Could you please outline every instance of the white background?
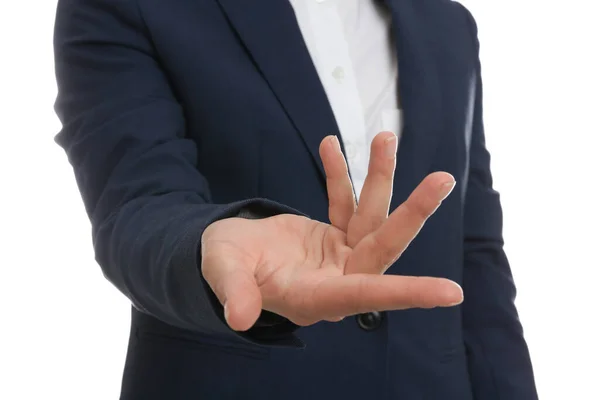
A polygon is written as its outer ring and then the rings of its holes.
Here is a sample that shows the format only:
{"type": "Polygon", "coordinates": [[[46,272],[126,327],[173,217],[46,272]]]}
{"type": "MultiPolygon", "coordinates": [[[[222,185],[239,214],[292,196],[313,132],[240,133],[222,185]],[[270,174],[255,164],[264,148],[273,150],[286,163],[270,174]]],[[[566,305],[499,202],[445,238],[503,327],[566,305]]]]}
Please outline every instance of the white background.
{"type": "MultiPolygon", "coordinates": [[[[598,282],[600,263],[600,213],[598,205],[600,141],[600,26],[596,0],[555,1],[551,0],[464,0],[479,21],[485,92],[485,115],[489,147],[492,151],[496,188],[503,194],[506,246],[520,294],[517,300],[534,364],[541,399],[600,399],[600,316],[598,282]]],[[[0,7],[0,249],[0,398],[8,400],[27,399],[117,399],[129,327],[129,304],[103,277],[92,253],[89,225],[65,155],[52,139],[61,127],[52,110],[56,90],[53,72],[52,31],[56,0],[33,0],[25,1],[3,1],[0,7]]]]}

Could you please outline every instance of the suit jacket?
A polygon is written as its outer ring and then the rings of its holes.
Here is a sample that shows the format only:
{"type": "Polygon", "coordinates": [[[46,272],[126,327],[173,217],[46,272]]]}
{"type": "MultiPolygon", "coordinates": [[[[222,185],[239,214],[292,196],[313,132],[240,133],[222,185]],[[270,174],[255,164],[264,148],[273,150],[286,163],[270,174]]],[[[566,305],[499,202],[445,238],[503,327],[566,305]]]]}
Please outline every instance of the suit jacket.
{"type": "Polygon", "coordinates": [[[288,0],[59,0],[55,36],[56,69],[59,93],[55,107],[64,127],[55,139],[67,151],[92,225],[96,258],[105,275],[134,304],[129,348],[122,386],[122,399],[360,399],[529,400],[537,398],[529,355],[514,302],[515,288],[503,247],[501,209],[498,193],[493,190],[482,120],[482,95],[476,26],[469,12],[457,3],[446,0],[385,0],[391,9],[398,54],[399,88],[405,120],[399,151],[391,208],[396,208],[428,173],[441,169],[455,175],[457,186],[404,254],[390,269],[389,274],[424,275],[450,278],[463,286],[465,301],[460,307],[375,314],[300,329],[288,321],[266,313],[249,332],[234,333],[224,322],[222,309],[200,274],[200,237],[209,223],[246,211],[263,216],[292,212],[328,222],[328,203],[323,168],[318,157],[318,145],[324,136],[339,133],[334,116],[302,38],[288,0]]]}

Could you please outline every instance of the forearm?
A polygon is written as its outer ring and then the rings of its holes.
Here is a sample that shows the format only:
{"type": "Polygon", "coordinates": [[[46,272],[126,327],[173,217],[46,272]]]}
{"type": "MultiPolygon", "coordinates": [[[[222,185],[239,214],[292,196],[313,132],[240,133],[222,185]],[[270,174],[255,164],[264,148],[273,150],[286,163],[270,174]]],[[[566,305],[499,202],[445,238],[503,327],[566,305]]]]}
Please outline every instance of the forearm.
{"type": "Polygon", "coordinates": [[[191,330],[214,331],[221,333],[232,333],[223,321],[222,308],[201,275],[200,242],[204,229],[216,220],[236,216],[240,209],[259,204],[265,213],[275,214],[295,211],[265,200],[248,200],[226,205],[204,204],[201,198],[192,194],[170,193],[161,196],[135,198],[111,217],[94,227],[94,240],[96,257],[106,277],[123,293],[130,299],[136,308],[172,325],[191,330]]]}
{"type": "MultiPolygon", "coordinates": [[[[168,79],[157,58],[134,2],[120,2],[113,0],[76,0],[67,2],[59,2],[55,27],[55,64],[59,91],[55,109],[64,127],[55,139],[68,155],[92,226],[96,257],[106,277],[130,299],[137,308],[159,319],[182,328],[234,334],[223,321],[222,309],[201,276],[200,242],[204,229],[214,221],[236,215],[243,208],[259,210],[266,215],[298,212],[285,206],[260,199],[248,200],[230,204],[215,204],[206,179],[197,168],[198,152],[195,143],[188,138],[183,108],[172,91],[168,79]]],[[[268,337],[273,333],[262,330],[256,336],[268,337]]]]}

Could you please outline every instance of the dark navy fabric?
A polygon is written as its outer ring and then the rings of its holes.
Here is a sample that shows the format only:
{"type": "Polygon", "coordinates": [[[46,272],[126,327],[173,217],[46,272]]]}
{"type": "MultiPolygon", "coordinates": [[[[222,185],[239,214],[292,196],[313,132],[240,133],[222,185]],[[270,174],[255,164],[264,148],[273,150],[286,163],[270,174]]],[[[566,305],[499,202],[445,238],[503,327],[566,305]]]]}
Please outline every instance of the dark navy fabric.
{"type": "Polygon", "coordinates": [[[233,333],[223,321],[222,309],[200,275],[199,245],[203,231],[211,222],[246,211],[266,216],[289,212],[328,222],[328,204],[323,169],[318,157],[318,144],[326,135],[340,132],[303,40],[288,0],[58,0],[55,37],[56,70],[59,93],[55,108],[64,125],[56,139],[68,155],[92,224],[96,258],[105,275],[133,303],[132,326],[121,396],[123,400],[272,399],[532,400],[537,398],[529,355],[514,302],[515,287],[503,249],[502,216],[498,193],[493,190],[489,155],[485,147],[481,105],[482,98],[476,26],[469,12],[457,3],[446,0],[389,0],[398,52],[399,88],[405,120],[399,151],[391,208],[397,207],[429,172],[443,170],[455,175],[457,186],[388,274],[443,276],[462,284],[466,301],[457,308],[385,312],[377,329],[362,329],[354,318],[302,328],[267,314],[247,333],[233,333]]]}

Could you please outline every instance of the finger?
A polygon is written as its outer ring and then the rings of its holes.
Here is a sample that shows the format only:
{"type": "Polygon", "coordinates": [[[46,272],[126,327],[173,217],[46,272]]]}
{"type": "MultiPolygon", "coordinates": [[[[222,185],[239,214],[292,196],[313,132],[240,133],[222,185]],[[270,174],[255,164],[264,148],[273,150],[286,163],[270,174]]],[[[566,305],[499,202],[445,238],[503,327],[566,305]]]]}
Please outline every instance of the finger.
{"type": "Polygon", "coordinates": [[[391,132],[381,132],[372,140],[368,172],[360,197],[357,210],[350,222],[348,241],[348,246],[353,247],[365,236],[380,227],[388,216],[393,184],[398,140],[395,134],[391,132]]]}
{"type": "Polygon", "coordinates": [[[238,331],[245,331],[251,328],[259,318],[262,308],[262,297],[254,276],[250,268],[242,268],[244,261],[233,257],[213,256],[209,254],[203,254],[202,260],[202,272],[205,279],[223,306],[225,319],[231,329],[238,331]]]}
{"type": "Polygon", "coordinates": [[[312,297],[313,312],[326,316],[339,315],[352,315],[374,311],[400,310],[414,308],[450,307],[462,303],[463,295],[461,287],[449,279],[426,277],[416,277],[389,275],[355,274],[327,279],[320,284],[312,297]]]}
{"type": "Polygon", "coordinates": [[[331,135],[325,138],[321,143],[319,150],[325,171],[327,180],[327,189],[329,201],[329,217],[332,225],[345,232],[348,226],[348,222],[354,213],[356,206],[355,198],[351,181],[349,177],[347,164],[342,152],[339,141],[336,136],[331,135]]]}
{"type": "Polygon", "coordinates": [[[377,230],[369,234],[355,247],[346,264],[345,274],[360,273],[374,273],[379,274],[385,272],[390,265],[397,260],[418,233],[427,219],[434,213],[441,203],[451,192],[455,184],[454,178],[450,174],[443,172],[436,172],[426,177],[403,204],[399,206],[377,230]]]}

